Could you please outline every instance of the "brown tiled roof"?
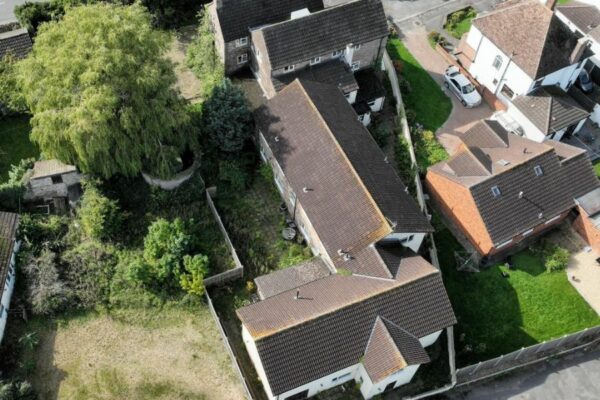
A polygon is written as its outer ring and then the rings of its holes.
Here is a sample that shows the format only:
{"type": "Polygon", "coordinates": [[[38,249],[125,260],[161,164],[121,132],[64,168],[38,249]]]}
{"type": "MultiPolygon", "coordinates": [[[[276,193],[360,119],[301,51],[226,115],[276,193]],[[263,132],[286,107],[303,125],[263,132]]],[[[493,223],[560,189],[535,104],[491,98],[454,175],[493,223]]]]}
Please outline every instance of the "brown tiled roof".
{"type": "Polygon", "coordinates": [[[378,316],[372,330],[363,359],[363,365],[372,382],[376,383],[410,365],[417,365],[429,362],[429,357],[420,342],[418,338],[393,323],[378,316]]]}
{"type": "MultiPolygon", "coordinates": [[[[580,30],[585,34],[593,34],[597,32],[600,33],[600,10],[597,6],[577,1],[573,1],[563,5],[556,6],[556,11],[560,12],[565,16],[580,30]]],[[[596,40],[600,39],[600,36],[595,38],[596,40]]]]}
{"type": "Polygon", "coordinates": [[[13,251],[16,239],[16,234],[19,218],[18,214],[0,211],[0,300],[2,297],[13,251]]]}
{"type": "Polygon", "coordinates": [[[472,24],[508,56],[512,56],[512,60],[526,73],[533,79],[537,79],[570,65],[570,57],[577,44],[578,37],[549,9],[537,0],[533,0],[502,8],[474,19],[472,24]]]}
{"type": "Polygon", "coordinates": [[[379,242],[375,246],[376,251],[384,262],[392,277],[395,279],[403,281],[408,281],[413,278],[409,275],[416,271],[425,270],[431,266],[425,259],[408,248],[394,243],[379,242]]]}
{"type": "Polygon", "coordinates": [[[453,312],[439,273],[433,266],[413,271],[411,281],[380,279],[354,275],[350,276],[332,275],[300,287],[300,298],[295,300],[296,290],[288,291],[243,308],[237,311],[238,316],[254,339],[268,380],[274,396],[357,363],[364,354],[375,319],[380,316],[419,338],[438,331],[456,322],[453,312]]]}
{"type": "Polygon", "coordinates": [[[75,166],[65,164],[58,160],[53,159],[51,160],[46,160],[38,161],[34,163],[33,172],[31,179],[35,179],[47,177],[55,175],[60,175],[66,173],[72,172],[76,172],[77,170],[75,166]]]}
{"type": "Polygon", "coordinates": [[[513,105],[539,129],[543,133],[547,135],[561,130],[570,126],[588,117],[591,114],[583,108],[574,98],[557,86],[549,86],[545,87],[541,87],[527,94],[516,97],[513,101],[513,105]]]}
{"type": "Polygon", "coordinates": [[[20,59],[24,58],[31,50],[32,46],[32,41],[26,29],[21,28],[16,30],[0,33],[0,61],[8,54],[12,54],[15,58],[20,59]]]}
{"type": "MultiPolygon", "coordinates": [[[[336,259],[339,250],[350,252],[364,247],[391,233],[391,228],[341,148],[319,110],[305,90],[307,82],[294,81],[283,90],[274,98],[258,109],[255,115],[258,126],[289,183],[331,258],[336,259]]],[[[345,99],[339,90],[333,87],[329,95],[345,99]]],[[[352,119],[360,125],[350,107],[352,119]]],[[[345,107],[349,107],[346,101],[345,107]]]]}
{"type": "Polygon", "coordinates": [[[311,282],[325,277],[331,274],[330,270],[320,257],[314,257],[306,262],[255,278],[254,280],[261,300],[298,287],[311,282]]]}
{"type": "Polygon", "coordinates": [[[273,83],[277,91],[278,91],[296,79],[300,79],[313,81],[332,85],[337,87],[344,93],[349,93],[353,91],[358,90],[359,86],[353,73],[344,62],[338,59],[333,60],[298,70],[295,72],[285,74],[272,78],[273,83]]]}
{"type": "Polygon", "coordinates": [[[433,229],[413,198],[407,192],[406,187],[399,177],[383,152],[363,125],[357,119],[356,115],[345,98],[330,86],[303,81],[303,85],[311,101],[323,117],[337,141],[381,211],[397,232],[432,232],[433,229]]]}
{"type": "Polygon", "coordinates": [[[308,60],[313,57],[346,48],[347,44],[360,44],[379,39],[385,38],[388,34],[387,22],[381,0],[356,0],[330,8],[299,18],[267,26],[262,29],[268,56],[273,70],[292,64],[308,60]]]}
{"type": "MultiPolygon", "coordinates": [[[[489,161],[491,169],[484,173],[477,163],[464,156],[465,152],[474,150],[471,148],[463,148],[448,160],[430,167],[430,171],[440,174],[469,189],[490,236],[495,244],[499,244],[574,207],[574,199],[592,190],[600,185],[585,150],[552,141],[540,143],[512,134],[507,134],[508,146],[477,148],[489,161]],[[492,186],[497,186],[501,193],[497,198],[491,192],[492,186]],[[536,176],[534,166],[540,166],[543,172],[542,176],[536,176]]],[[[491,122],[482,120],[481,124],[491,122]]],[[[477,131],[484,131],[478,126],[477,131]]]]}
{"type": "Polygon", "coordinates": [[[265,25],[288,20],[292,12],[307,8],[312,12],[324,9],[322,0],[217,0],[217,13],[225,42],[229,42],[245,36],[249,36],[249,29],[265,25]]]}

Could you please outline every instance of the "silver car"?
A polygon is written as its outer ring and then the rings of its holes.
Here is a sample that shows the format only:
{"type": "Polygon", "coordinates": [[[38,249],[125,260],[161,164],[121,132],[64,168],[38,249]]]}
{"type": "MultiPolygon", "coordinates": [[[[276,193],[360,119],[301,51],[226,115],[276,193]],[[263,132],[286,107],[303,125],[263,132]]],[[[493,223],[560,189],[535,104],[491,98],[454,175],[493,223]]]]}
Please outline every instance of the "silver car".
{"type": "Polygon", "coordinates": [[[444,85],[454,93],[465,107],[471,108],[480,105],[482,101],[480,94],[476,90],[473,84],[462,74],[460,72],[459,68],[455,66],[449,66],[444,73],[444,85]]]}

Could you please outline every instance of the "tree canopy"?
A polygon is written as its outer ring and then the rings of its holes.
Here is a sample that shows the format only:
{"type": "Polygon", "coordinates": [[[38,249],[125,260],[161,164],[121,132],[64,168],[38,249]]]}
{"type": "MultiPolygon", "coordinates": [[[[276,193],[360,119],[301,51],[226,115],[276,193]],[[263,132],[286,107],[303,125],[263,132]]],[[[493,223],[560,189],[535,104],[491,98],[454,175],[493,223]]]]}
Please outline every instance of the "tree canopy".
{"type": "Polygon", "coordinates": [[[152,28],[150,13],[141,5],[119,6],[108,3],[68,8],[62,20],[41,24],[32,52],[29,57],[18,64],[17,81],[26,102],[33,115],[31,136],[46,156],[77,165],[83,172],[97,174],[107,178],[118,173],[128,176],[135,176],[143,169],[163,177],[173,173],[172,168],[179,154],[194,137],[185,133],[188,117],[184,105],[173,85],[176,80],[172,63],[163,57],[171,37],[152,28]]]}

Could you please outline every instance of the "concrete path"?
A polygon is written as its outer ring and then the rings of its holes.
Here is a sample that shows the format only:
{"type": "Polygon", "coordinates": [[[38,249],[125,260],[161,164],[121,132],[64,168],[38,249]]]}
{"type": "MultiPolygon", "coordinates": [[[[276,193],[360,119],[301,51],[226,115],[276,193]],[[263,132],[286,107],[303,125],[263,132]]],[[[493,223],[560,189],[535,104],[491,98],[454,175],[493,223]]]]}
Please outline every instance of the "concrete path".
{"type": "Polygon", "coordinates": [[[600,399],[600,351],[596,346],[596,350],[582,351],[556,359],[538,363],[492,381],[486,381],[470,386],[464,390],[450,393],[443,397],[453,400],[592,400],[600,399]]]}
{"type": "Polygon", "coordinates": [[[407,32],[402,39],[408,49],[421,65],[425,69],[447,94],[451,99],[453,106],[451,114],[448,120],[436,133],[437,138],[450,154],[454,153],[460,143],[459,136],[480,120],[492,116],[492,111],[485,102],[476,108],[470,109],[464,107],[453,93],[447,90],[443,85],[443,74],[448,65],[441,55],[430,46],[427,40],[427,31],[422,27],[407,32]]]}

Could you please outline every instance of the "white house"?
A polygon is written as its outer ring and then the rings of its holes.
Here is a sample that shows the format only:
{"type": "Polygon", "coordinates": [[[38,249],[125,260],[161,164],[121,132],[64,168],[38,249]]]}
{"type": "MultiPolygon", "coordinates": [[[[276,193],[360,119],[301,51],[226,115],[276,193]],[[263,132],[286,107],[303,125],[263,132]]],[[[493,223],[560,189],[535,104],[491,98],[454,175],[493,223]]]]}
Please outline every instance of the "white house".
{"type": "MultiPolygon", "coordinates": [[[[552,126],[552,132],[542,132],[546,127],[539,128],[540,123],[528,119],[531,113],[525,112],[514,104],[516,100],[526,96],[536,96],[543,95],[544,101],[529,101],[530,104],[546,104],[545,111],[553,111],[552,105],[554,97],[559,97],[555,103],[559,105],[576,101],[559,95],[559,92],[568,92],[575,82],[591,53],[589,49],[589,40],[570,29],[552,10],[553,0],[547,5],[535,0],[500,5],[496,10],[473,19],[473,24],[463,44],[463,54],[468,55],[467,66],[471,75],[508,107],[508,114],[519,123],[525,135],[532,139],[540,141],[550,138],[558,140],[565,134],[575,134],[583,125],[584,120],[568,121],[571,125],[558,127],[552,126]],[[546,96],[547,92],[539,88],[554,87],[558,90],[547,89],[557,96],[546,96]]],[[[562,116],[544,114],[550,122],[562,116]]],[[[570,117],[577,116],[573,112],[570,117]]]]}
{"type": "Polygon", "coordinates": [[[268,398],[272,400],[303,399],[351,380],[357,381],[366,399],[409,382],[421,364],[430,362],[425,348],[435,342],[443,329],[456,322],[438,270],[416,253],[431,226],[367,130],[359,123],[356,113],[336,86],[296,79],[256,112],[261,157],[272,166],[275,182],[297,226],[316,256],[310,261],[254,279],[260,301],[236,310],[242,325],[243,339],[268,398]]]}
{"type": "Polygon", "coordinates": [[[8,311],[10,307],[10,302],[15,283],[15,270],[16,254],[20,244],[16,239],[16,232],[18,224],[18,214],[6,212],[0,212],[0,309],[0,342],[2,341],[8,317],[8,311]]]}

